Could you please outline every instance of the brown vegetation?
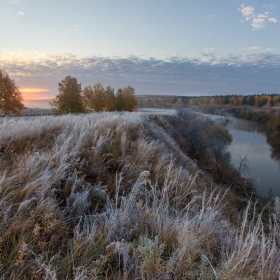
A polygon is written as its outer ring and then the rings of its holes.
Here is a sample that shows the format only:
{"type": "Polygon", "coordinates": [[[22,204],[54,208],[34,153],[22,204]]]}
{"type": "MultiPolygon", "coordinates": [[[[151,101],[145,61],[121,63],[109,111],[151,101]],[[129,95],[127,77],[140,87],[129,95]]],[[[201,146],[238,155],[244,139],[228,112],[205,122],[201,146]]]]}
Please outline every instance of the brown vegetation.
{"type": "Polygon", "coordinates": [[[22,110],[25,108],[22,102],[23,100],[21,93],[15,83],[4,70],[0,70],[0,110],[5,116],[10,114],[11,113],[15,114],[16,115],[20,115],[22,110]]]}
{"type": "Polygon", "coordinates": [[[0,120],[0,273],[3,279],[180,279],[279,279],[279,221],[277,215],[270,217],[272,223],[264,225],[258,215],[249,218],[249,207],[242,216],[232,207],[235,197],[233,193],[214,183],[183,150],[173,134],[176,128],[172,123],[180,124],[180,115],[178,121],[160,117],[156,120],[138,113],[102,113],[97,114],[5,119],[0,120]]]}

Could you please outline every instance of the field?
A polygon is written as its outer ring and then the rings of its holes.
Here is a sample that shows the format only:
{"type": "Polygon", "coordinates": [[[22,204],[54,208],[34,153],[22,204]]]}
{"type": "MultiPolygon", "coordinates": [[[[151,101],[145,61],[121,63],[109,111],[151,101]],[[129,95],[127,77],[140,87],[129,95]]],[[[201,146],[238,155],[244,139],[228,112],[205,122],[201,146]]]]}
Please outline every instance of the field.
{"type": "MultiPolygon", "coordinates": [[[[51,115],[53,114],[53,110],[52,109],[36,108],[26,108],[21,111],[21,116],[36,116],[47,115],[51,115]]],[[[2,114],[0,114],[0,117],[4,117],[4,115],[2,114]]],[[[11,116],[14,116],[12,113],[11,116]]]]}
{"type": "MultiPolygon", "coordinates": [[[[154,117],[139,113],[101,113],[97,114],[31,117],[27,118],[0,118],[0,275],[0,279],[74,279],[78,280],[93,279],[279,279],[279,223],[280,203],[276,202],[275,213],[271,213],[266,223],[254,212],[255,205],[246,200],[247,207],[241,212],[234,207],[235,195],[231,190],[213,182],[210,176],[199,169],[195,161],[188,157],[171,131],[180,130],[179,126],[174,127],[167,117],[159,115],[154,117]]],[[[184,121],[178,116],[176,122],[184,121]]]]}

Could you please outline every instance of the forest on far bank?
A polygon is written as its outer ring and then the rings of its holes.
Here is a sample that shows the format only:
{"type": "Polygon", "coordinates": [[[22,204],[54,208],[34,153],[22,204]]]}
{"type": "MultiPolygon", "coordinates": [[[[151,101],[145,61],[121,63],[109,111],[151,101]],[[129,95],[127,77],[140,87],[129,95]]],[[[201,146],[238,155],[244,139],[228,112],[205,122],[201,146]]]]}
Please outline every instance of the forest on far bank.
{"type": "Polygon", "coordinates": [[[158,95],[160,96],[152,95],[137,95],[138,105],[140,107],[168,108],[174,108],[180,106],[185,107],[189,107],[203,105],[228,105],[239,106],[244,105],[256,107],[260,108],[264,106],[271,107],[280,107],[280,95],[275,93],[275,94],[248,95],[235,95],[213,96],[168,96],[158,95]]]}
{"type": "Polygon", "coordinates": [[[184,96],[137,96],[138,103],[138,107],[167,108],[186,107],[196,111],[200,111],[204,113],[220,115],[230,114],[240,118],[254,121],[265,124],[267,128],[272,134],[273,138],[278,140],[280,137],[280,94],[263,94],[261,95],[246,95],[248,96],[238,95],[212,96],[200,96],[196,97],[184,96]]]}

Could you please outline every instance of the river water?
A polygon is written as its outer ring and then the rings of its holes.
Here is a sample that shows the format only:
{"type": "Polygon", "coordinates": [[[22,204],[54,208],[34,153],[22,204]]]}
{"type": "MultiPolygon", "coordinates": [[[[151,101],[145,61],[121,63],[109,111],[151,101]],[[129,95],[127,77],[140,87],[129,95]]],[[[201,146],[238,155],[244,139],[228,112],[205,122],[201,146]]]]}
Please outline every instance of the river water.
{"type": "Polygon", "coordinates": [[[273,195],[280,197],[280,147],[271,138],[264,126],[252,121],[243,120],[232,117],[227,117],[229,121],[226,126],[234,139],[228,149],[231,154],[231,160],[234,166],[238,169],[240,162],[240,157],[247,157],[248,161],[249,173],[244,173],[245,177],[253,178],[255,187],[258,192],[263,195],[267,195],[269,191],[272,191],[273,195]]]}
{"type": "MultiPolygon", "coordinates": [[[[265,126],[256,122],[235,118],[231,116],[226,117],[222,116],[206,114],[201,114],[215,121],[222,123],[226,120],[228,121],[226,126],[232,136],[233,140],[228,149],[231,154],[231,162],[238,170],[240,163],[240,159],[246,157],[248,161],[247,163],[249,168],[248,172],[244,173],[243,176],[248,178],[252,178],[254,182],[254,185],[259,194],[266,196],[271,190],[274,197],[280,197],[280,145],[271,138],[265,126]]],[[[153,109],[147,108],[149,109],[139,109],[140,112],[147,114],[173,114],[177,111],[173,110],[153,109]]]]}

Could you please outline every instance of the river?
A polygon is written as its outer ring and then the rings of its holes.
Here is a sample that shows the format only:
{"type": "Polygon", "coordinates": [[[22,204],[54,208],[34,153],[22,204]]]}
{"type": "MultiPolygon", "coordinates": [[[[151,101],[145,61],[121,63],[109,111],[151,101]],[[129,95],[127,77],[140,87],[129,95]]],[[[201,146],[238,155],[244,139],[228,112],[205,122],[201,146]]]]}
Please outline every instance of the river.
{"type": "Polygon", "coordinates": [[[271,138],[264,126],[255,122],[239,119],[232,117],[228,117],[228,122],[226,126],[232,136],[233,140],[228,149],[231,154],[231,160],[234,166],[238,169],[240,162],[240,157],[247,157],[248,161],[249,173],[245,174],[245,177],[249,177],[254,179],[254,185],[258,193],[266,196],[271,190],[274,197],[276,196],[280,197],[280,148],[271,138]]]}
{"type": "MultiPolygon", "coordinates": [[[[258,193],[265,196],[272,191],[273,197],[280,197],[280,145],[272,139],[265,126],[256,122],[240,119],[230,116],[225,117],[216,115],[202,114],[203,115],[210,118],[214,121],[223,123],[228,119],[226,126],[232,136],[233,140],[228,149],[231,154],[231,162],[238,170],[240,163],[240,159],[246,157],[248,161],[247,163],[249,168],[248,172],[244,173],[243,176],[248,178],[252,178],[254,182],[254,185],[258,193]]],[[[138,111],[147,114],[173,114],[177,111],[173,110],[144,108],[138,111]]]]}

